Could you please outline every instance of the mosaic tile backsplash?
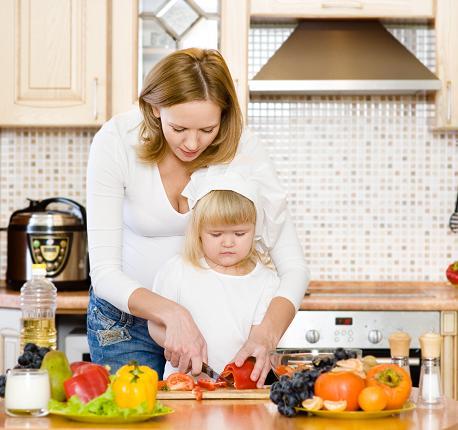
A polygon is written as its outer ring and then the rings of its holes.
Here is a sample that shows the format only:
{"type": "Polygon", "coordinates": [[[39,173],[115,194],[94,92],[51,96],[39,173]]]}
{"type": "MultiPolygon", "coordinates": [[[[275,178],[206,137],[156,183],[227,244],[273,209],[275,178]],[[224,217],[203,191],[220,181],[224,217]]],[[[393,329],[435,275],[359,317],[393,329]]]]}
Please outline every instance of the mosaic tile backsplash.
{"type": "MultiPolygon", "coordinates": [[[[434,102],[425,96],[312,96],[287,97],[258,97],[249,103],[249,123],[267,147],[289,196],[289,205],[313,279],[330,280],[445,281],[444,270],[450,261],[458,258],[458,235],[448,230],[448,220],[453,211],[458,187],[458,132],[434,132],[434,102]]],[[[11,212],[27,205],[26,198],[41,199],[56,196],[68,197],[85,205],[85,170],[90,143],[96,129],[0,129],[0,227],[6,227],[11,212]]],[[[250,35],[250,76],[254,73],[292,30],[284,26],[252,28],[250,35]]],[[[429,67],[434,68],[434,34],[427,27],[388,28],[429,67]]],[[[4,278],[6,267],[6,231],[0,232],[0,277],[4,278]]]]}

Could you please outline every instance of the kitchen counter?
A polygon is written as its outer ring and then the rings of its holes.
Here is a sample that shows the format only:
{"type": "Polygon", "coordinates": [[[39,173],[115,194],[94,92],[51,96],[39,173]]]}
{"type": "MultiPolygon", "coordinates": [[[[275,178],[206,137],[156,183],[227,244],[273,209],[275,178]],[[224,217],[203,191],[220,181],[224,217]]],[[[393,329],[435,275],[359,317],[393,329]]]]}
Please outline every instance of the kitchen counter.
{"type": "MultiPolygon", "coordinates": [[[[364,282],[342,281],[334,282],[312,281],[309,288],[310,296],[305,296],[300,310],[425,310],[458,311],[458,288],[448,283],[416,282],[364,282]]],[[[88,301],[88,291],[75,291],[75,292],[58,292],[57,310],[58,314],[85,314],[88,301]]],[[[19,309],[19,293],[5,288],[5,282],[0,282],[0,308],[8,308],[19,309]]]]}
{"type": "Polygon", "coordinates": [[[293,430],[297,429],[318,430],[368,430],[427,430],[454,429],[458,428],[458,401],[447,400],[445,409],[431,412],[417,410],[397,416],[378,419],[364,420],[348,420],[311,417],[302,414],[292,418],[283,417],[278,413],[275,405],[267,400],[210,400],[198,402],[193,400],[163,401],[176,411],[168,416],[159,417],[142,423],[112,426],[81,423],[75,422],[56,416],[49,416],[41,418],[18,418],[6,417],[3,411],[3,403],[0,407],[0,427],[8,429],[41,429],[45,428],[56,429],[98,429],[102,428],[131,429],[136,428],[186,430],[219,430],[258,429],[293,430]]]}

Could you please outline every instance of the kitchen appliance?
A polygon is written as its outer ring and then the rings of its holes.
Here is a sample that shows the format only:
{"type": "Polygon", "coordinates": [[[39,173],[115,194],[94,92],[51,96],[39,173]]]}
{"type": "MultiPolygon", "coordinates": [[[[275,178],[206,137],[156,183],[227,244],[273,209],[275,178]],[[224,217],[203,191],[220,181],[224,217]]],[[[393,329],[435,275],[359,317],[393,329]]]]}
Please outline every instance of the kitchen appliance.
{"type": "Polygon", "coordinates": [[[440,311],[431,311],[299,311],[280,341],[278,347],[285,348],[337,348],[337,347],[362,349],[364,355],[374,355],[380,363],[387,363],[391,362],[388,336],[395,331],[403,331],[409,334],[412,338],[409,354],[409,362],[413,385],[418,387],[420,371],[420,350],[419,337],[426,332],[440,333],[440,311]]]}
{"type": "Polygon", "coordinates": [[[89,267],[87,247],[86,212],[83,206],[72,200],[60,197],[55,197],[39,201],[31,200],[28,207],[16,211],[11,215],[7,231],[7,286],[12,289],[19,290],[24,283],[31,278],[32,264],[41,263],[46,264],[46,276],[54,283],[58,290],[66,290],[89,289],[89,267]]]}

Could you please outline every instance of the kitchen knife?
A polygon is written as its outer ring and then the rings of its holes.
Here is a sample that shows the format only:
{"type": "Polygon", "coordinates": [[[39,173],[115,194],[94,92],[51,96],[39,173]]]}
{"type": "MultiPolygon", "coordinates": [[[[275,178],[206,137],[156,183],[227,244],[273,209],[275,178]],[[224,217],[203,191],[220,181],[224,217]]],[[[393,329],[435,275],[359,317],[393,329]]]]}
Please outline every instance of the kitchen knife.
{"type": "Polygon", "coordinates": [[[216,381],[222,381],[226,382],[227,386],[230,387],[234,387],[234,386],[233,382],[232,382],[226,378],[222,377],[220,374],[215,371],[206,363],[202,363],[202,372],[204,373],[216,381]]]}

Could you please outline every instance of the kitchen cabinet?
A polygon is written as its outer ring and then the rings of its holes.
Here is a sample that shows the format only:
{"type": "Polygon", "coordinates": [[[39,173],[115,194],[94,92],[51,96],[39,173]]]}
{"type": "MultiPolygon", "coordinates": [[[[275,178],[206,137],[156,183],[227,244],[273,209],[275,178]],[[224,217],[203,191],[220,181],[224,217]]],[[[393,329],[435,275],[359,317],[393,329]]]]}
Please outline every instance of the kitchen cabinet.
{"type": "Polygon", "coordinates": [[[0,309],[0,374],[5,373],[6,369],[13,368],[16,364],[20,349],[20,323],[21,313],[19,310],[11,309],[0,309]]]}
{"type": "Polygon", "coordinates": [[[251,15],[256,16],[280,18],[395,18],[418,19],[434,19],[434,0],[396,0],[398,1],[382,0],[312,0],[308,1],[298,0],[251,0],[251,15]]]}
{"type": "Polygon", "coordinates": [[[94,126],[102,124],[111,114],[107,103],[109,78],[107,67],[109,61],[108,40],[107,36],[109,4],[109,0],[2,0],[0,7],[0,28],[2,28],[2,41],[0,51],[4,66],[0,72],[0,92],[2,96],[2,102],[0,106],[0,126],[94,126]]]}
{"type": "Polygon", "coordinates": [[[456,53],[458,50],[458,2],[455,0],[437,0],[436,9],[436,19],[435,23],[436,31],[436,72],[442,83],[442,87],[436,96],[436,125],[438,129],[458,130],[458,57],[456,53]]]}

